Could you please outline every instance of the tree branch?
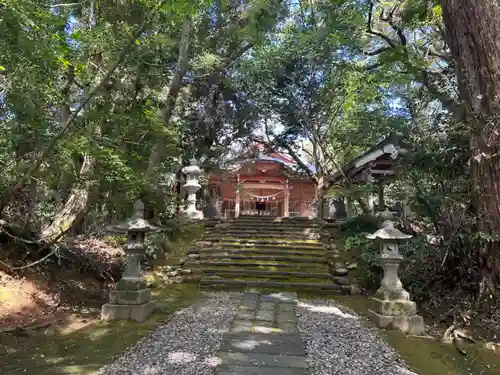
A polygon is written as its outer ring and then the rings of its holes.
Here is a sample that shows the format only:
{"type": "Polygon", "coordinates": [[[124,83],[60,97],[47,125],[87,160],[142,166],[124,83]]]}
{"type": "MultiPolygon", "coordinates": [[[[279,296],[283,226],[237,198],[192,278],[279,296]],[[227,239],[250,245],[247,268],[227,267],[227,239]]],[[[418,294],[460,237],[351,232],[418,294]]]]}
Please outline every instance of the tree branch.
{"type": "Polygon", "coordinates": [[[394,48],[397,46],[395,42],[388,36],[379,31],[373,30],[372,28],[373,8],[374,6],[373,1],[370,1],[370,7],[368,15],[367,27],[366,31],[367,33],[378,37],[384,40],[390,47],[394,48]]]}
{"type": "Polygon", "coordinates": [[[318,178],[307,166],[300,158],[290,145],[286,144],[285,142],[275,141],[265,141],[260,138],[256,137],[252,137],[251,140],[258,143],[263,143],[269,150],[276,151],[276,146],[284,148],[290,155],[299,166],[308,176],[313,182],[313,183],[318,184],[318,178]]]}
{"type": "Polygon", "coordinates": [[[380,16],[380,20],[387,22],[391,27],[397,34],[401,45],[406,47],[407,43],[407,39],[405,35],[402,28],[395,23],[394,19],[394,15],[396,11],[401,5],[401,3],[396,3],[393,7],[392,9],[387,16],[384,16],[385,12],[383,10],[380,16]]]}
{"type": "Polygon", "coordinates": [[[430,74],[427,70],[422,70],[420,74],[420,80],[428,90],[432,97],[440,101],[446,109],[452,113],[457,120],[462,121],[465,116],[465,107],[458,102],[450,96],[444,93],[437,88],[435,84],[433,84],[431,79],[430,74]]]}
{"type": "Polygon", "coordinates": [[[389,51],[393,49],[393,47],[389,46],[385,46],[376,49],[372,51],[365,52],[365,55],[370,56],[376,56],[384,52],[389,51]]]}

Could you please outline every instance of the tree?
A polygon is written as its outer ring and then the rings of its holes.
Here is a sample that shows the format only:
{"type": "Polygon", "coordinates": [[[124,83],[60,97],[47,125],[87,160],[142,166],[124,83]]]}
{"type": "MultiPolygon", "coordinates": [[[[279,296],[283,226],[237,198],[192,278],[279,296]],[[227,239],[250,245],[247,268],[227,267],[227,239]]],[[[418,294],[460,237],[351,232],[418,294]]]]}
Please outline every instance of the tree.
{"type": "Polygon", "coordinates": [[[500,36],[500,5],[495,0],[443,0],[441,4],[447,39],[456,65],[456,73],[460,90],[460,98],[466,106],[466,121],[470,128],[471,165],[473,189],[473,201],[477,217],[478,245],[478,254],[482,271],[481,294],[494,292],[494,286],[500,279],[500,164],[497,159],[500,152],[500,47],[498,43],[500,36]]]}
{"type": "Polygon", "coordinates": [[[357,25],[363,20],[356,4],[349,2],[318,2],[308,8],[302,8],[293,13],[285,26],[274,36],[272,44],[266,44],[255,50],[252,59],[246,63],[243,78],[253,86],[248,98],[260,106],[260,118],[267,139],[256,138],[267,143],[270,148],[285,151],[293,157],[303,173],[310,177],[316,188],[316,198],[319,205],[331,186],[329,177],[349,160],[402,125],[401,114],[389,114],[386,101],[391,94],[387,84],[378,82],[378,76],[365,69],[359,62],[364,57],[360,41],[363,31],[357,25]],[[312,169],[301,156],[301,152],[305,155],[312,169]]]}

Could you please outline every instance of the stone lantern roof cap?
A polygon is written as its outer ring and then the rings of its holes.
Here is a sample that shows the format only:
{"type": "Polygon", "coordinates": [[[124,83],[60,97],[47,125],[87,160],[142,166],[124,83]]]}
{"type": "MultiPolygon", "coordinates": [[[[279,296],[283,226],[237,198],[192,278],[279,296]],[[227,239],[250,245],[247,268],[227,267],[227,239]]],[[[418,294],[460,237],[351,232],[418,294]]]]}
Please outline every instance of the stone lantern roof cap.
{"type": "Polygon", "coordinates": [[[198,165],[198,161],[194,158],[190,160],[190,165],[183,168],[182,171],[183,173],[188,174],[200,174],[201,172],[201,170],[199,166],[198,165]]]}
{"type": "Polygon", "coordinates": [[[393,223],[394,215],[390,211],[386,209],[380,216],[384,220],[380,229],[378,229],[375,233],[367,235],[366,237],[373,240],[377,239],[389,241],[400,240],[405,240],[413,237],[402,232],[398,229],[394,227],[394,221],[393,223]]]}
{"type": "Polygon", "coordinates": [[[149,232],[154,231],[158,229],[158,227],[151,225],[149,222],[142,218],[131,218],[125,223],[121,226],[121,228],[127,231],[134,232],[149,232]]]}

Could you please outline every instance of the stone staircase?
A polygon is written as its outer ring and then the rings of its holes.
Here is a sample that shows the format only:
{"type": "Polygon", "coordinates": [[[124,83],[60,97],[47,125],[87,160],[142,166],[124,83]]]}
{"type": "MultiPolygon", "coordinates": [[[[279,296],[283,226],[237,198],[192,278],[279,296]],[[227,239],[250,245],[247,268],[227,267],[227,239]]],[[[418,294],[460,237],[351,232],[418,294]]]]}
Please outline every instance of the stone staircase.
{"type": "Polygon", "coordinates": [[[351,287],[348,282],[342,282],[332,273],[332,261],[320,239],[321,223],[313,219],[303,218],[279,218],[248,216],[244,216],[222,223],[206,231],[205,236],[191,248],[184,265],[200,276],[201,287],[212,288],[249,287],[325,291],[344,293],[351,293],[351,287]]]}

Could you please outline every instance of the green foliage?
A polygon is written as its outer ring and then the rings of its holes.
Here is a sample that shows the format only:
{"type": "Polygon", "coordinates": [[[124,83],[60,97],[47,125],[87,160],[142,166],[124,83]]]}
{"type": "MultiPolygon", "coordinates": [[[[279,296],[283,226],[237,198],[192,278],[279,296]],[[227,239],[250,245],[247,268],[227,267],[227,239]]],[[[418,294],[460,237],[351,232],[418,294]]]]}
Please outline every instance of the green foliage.
{"type": "Polygon", "coordinates": [[[373,215],[367,214],[363,214],[348,219],[340,224],[339,230],[343,235],[348,236],[355,235],[361,233],[366,233],[370,234],[378,230],[380,226],[380,222],[379,218],[373,215]]]}
{"type": "Polygon", "coordinates": [[[377,192],[378,190],[378,186],[374,184],[365,184],[349,185],[345,184],[331,187],[326,195],[327,197],[338,198],[344,197],[349,198],[353,200],[366,197],[377,192]]]}

